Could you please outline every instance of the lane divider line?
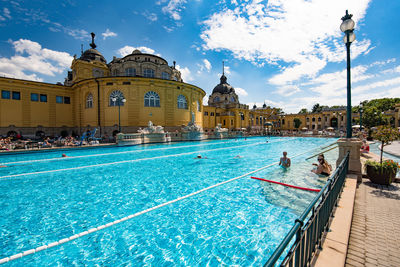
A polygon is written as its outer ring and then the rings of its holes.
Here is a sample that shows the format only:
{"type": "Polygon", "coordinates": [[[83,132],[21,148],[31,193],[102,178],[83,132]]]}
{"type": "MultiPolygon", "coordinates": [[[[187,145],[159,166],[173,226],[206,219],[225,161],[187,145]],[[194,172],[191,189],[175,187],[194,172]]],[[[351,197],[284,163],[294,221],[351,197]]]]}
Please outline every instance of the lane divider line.
{"type": "Polygon", "coordinates": [[[161,158],[176,157],[186,155],[202,153],[212,151],[224,150],[229,149],[233,149],[243,147],[254,146],[262,144],[267,144],[269,143],[258,142],[260,143],[249,144],[237,146],[233,146],[213,149],[204,150],[188,152],[181,153],[177,154],[158,156],[154,157],[137,159],[120,161],[116,162],[105,163],[90,165],[76,167],[51,170],[35,172],[28,173],[24,173],[16,174],[12,175],[0,176],[0,180],[17,177],[48,173],[59,172],[73,170],[83,169],[96,167],[114,165],[128,163],[143,161],[148,160],[160,159],[161,158]]]}
{"type": "MultiPolygon", "coordinates": [[[[51,248],[71,241],[78,238],[107,228],[120,223],[139,216],[158,209],[185,199],[199,194],[203,192],[220,186],[234,181],[265,169],[280,163],[278,161],[255,170],[234,178],[232,178],[197,191],[175,199],[141,211],[124,217],[109,223],[96,227],[90,229],[63,239],[53,242],[49,244],[40,246],[34,249],[32,249],[7,257],[0,259],[0,264],[6,263],[13,260],[51,248]]],[[[318,149],[318,147],[296,155],[291,157],[294,158],[300,156],[316,149],[318,149]]]]}
{"type": "Polygon", "coordinates": [[[320,192],[320,189],[307,188],[293,185],[288,184],[271,180],[263,179],[264,178],[253,177],[253,176],[249,178],[262,181],[276,184],[280,185],[297,189],[303,190],[316,192],[320,192]]]}
{"type": "MultiPolygon", "coordinates": [[[[49,158],[45,159],[29,160],[22,161],[6,162],[0,163],[0,165],[20,164],[27,163],[43,162],[50,161],[68,160],[80,158],[93,157],[107,156],[111,155],[128,154],[139,153],[141,152],[156,151],[173,149],[186,148],[195,147],[208,145],[210,146],[222,144],[223,143],[211,143],[209,144],[200,144],[194,145],[178,146],[161,148],[157,148],[145,150],[141,150],[127,151],[116,152],[104,153],[87,155],[75,156],[65,157],[49,158]]],[[[271,141],[270,143],[274,143],[280,141],[282,141],[282,139],[278,139],[278,140],[271,141]]]]}

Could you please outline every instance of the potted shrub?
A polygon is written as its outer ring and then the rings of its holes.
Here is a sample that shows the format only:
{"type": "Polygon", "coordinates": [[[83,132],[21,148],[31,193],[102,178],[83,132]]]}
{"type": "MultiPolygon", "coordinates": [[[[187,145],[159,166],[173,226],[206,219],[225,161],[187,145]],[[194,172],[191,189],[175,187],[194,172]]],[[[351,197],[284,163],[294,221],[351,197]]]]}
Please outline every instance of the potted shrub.
{"type": "Polygon", "coordinates": [[[391,160],[382,161],[383,153],[383,147],[400,138],[399,130],[386,126],[379,126],[373,134],[373,138],[381,142],[381,146],[380,160],[379,162],[368,160],[365,164],[366,171],[368,176],[370,180],[374,183],[385,185],[389,185],[393,182],[398,169],[400,166],[395,162],[391,160]]]}

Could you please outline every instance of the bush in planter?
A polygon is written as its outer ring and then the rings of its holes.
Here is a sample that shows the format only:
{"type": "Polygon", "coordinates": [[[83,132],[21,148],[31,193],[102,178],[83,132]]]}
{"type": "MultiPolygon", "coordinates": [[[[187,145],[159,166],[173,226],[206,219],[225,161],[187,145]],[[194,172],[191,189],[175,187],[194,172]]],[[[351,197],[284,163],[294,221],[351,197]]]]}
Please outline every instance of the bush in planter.
{"type": "Polygon", "coordinates": [[[374,183],[388,185],[392,183],[393,182],[396,175],[398,169],[400,169],[400,165],[396,162],[392,160],[386,160],[381,163],[375,161],[367,160],[365,164],[366,171],[370,180],[374,183]]]}
{"type": "Polygon", "coordinates": [[[384,146],[390,144],[391,142],[400,138],[400,134],[398,130],[390,127],[391,126],[378,126],[377,131],[373,134],[373,138],[381,142],[380,162],[371,161],[367,161],[365,164],[367,174],[370,180],[375,183],[389,185],[393,181],[397,171],[399,167],[398,163],[391,160],[382,161],[383,151],[384,146]]]}

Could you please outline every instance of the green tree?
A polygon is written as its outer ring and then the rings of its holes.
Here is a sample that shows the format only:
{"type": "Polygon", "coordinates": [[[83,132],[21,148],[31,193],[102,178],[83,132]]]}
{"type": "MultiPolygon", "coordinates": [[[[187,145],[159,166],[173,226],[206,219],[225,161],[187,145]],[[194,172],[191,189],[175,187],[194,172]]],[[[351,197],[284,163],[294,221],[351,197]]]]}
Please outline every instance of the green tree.
{"type": "Polygon", "coordinates": [[[294,122],[294,126],[297,130],[299,128],[302,123],[300,119],[299,118],[296,118],[292,121],[294,122]]]}
{"type": "Polygon", "coordinates": [[[321,107],[320,107],[319,103],[318,103],[314,104],[314,105],[311,112],[314,113],[320,112],[321,107]]]}
{"type": "Polygon", "coordinates": [[[307,114],[308,112],[309,111],[305,108],[303,108],[297,113],[300,114],[307,114]]]}
{"type": "Polygon", "coordinates": [[[391,126],[379,126],[376,132],[372,135],[374,139],[375,139],[381,142],[380,165],[381,164],[382,166],[382,160],[383,150],[384,146],[390,144],[391,142],[400,138],[400,135],[398,130],[390,127],[391,126]]]}

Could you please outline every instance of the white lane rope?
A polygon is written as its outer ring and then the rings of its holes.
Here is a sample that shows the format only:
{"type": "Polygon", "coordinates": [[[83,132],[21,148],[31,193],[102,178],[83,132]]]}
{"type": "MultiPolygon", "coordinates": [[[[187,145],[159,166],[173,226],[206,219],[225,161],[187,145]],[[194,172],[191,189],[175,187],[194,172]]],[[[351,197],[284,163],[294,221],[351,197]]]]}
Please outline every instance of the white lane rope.
{"type": "MultiPolygon", "coordinates": [[[[5,166],[13,164],[15,165],[19,164],[30,163],[42,162],[53,161],[68,160],[81,158],[96,157],[107,156],[112,155],[129,154],[138,153],[152,151],[158,151],[174,149],[185,148],[204,146],[211,146],[223,144],[224,143],[213,143],[209,144],[199,144],[195,145],[177,146],[172,147],[158,148],[142,150],[127,151],[115,152],[106,153],[94,154],[77,156],[59,157],[55,158],[51,158],[32,160],[18,161],[10,162],[6,162],[0,163],[0,165],[5,165],[5,166]]],[[[278,139],[270,142],[268,143],[273,143],[283,141],[282,139],[278,139]]]]}
{"type": "Polygon", "coordinates": [[[185,155],[204,153],[205,152],[222,150],[239,148],[243,147],[254,146],[262,144],[270,144],[268,143],[259,142],[257,143],[249,144],[237,146],[233,146],[204,150],[194,151],[175,154],[170,155],[166,155],[153,157],[137,159],[114,162],[96,164],[69,168],[58,169],[42,171],[16,174],[12,175],[0,176],[0,180],[8,178],[12,178],[24,176],[35,175],[39,174],[59,172],[73,170],[85,169],[89,168],[105,166],[121,164],[128,163],[137,162],[141,161],[152,160],[171,157],[177,157],[185,155]]]}
{"type": "MultiPolygon", "coordinates": [[[[150,208],[127,216],[109,223],[96,227],[90,229],[74,235],[59,240],[36,248],[32,249],[7,257],[0,259],[0,264],[6,263],[13,260],[51,248],[71,241],[81,237],[104,229],[131,219],[163,207],[177,202],[196,195],[209,190],[231,182],[250,175],[270,167],[279,163],[278,161],[255,170],[234,178],[232,178],[197,191],[175,199],[170,201],[165,202],[156,206],[150,208]]],[[[291,157],[294,158],[302,155],[319,148],[319,147],[301,153],[291,157]]]]}
{"type": "Polygon", "coordinates": [[[172,147],[158,148],[142,150],[127,151],[115,152],[105,153],[95,154],[76,156],[63,157],[51,158],[32,160],[19,161],[11,162],[6,162],[0,163],[0,165],[20,164],[25,163],[29,163],[42,162],[49,161],[68,160],[73,159],[90,157],[105,156],[111,155],[126,154],[137,153],[151,151],[167,150],[172,149],[186,148],[202,146],[209,145],[214,145],[223,144],[221,143],[213,143],[211,144],[199,144],[195,145],[177,146],[172,147]]]}

